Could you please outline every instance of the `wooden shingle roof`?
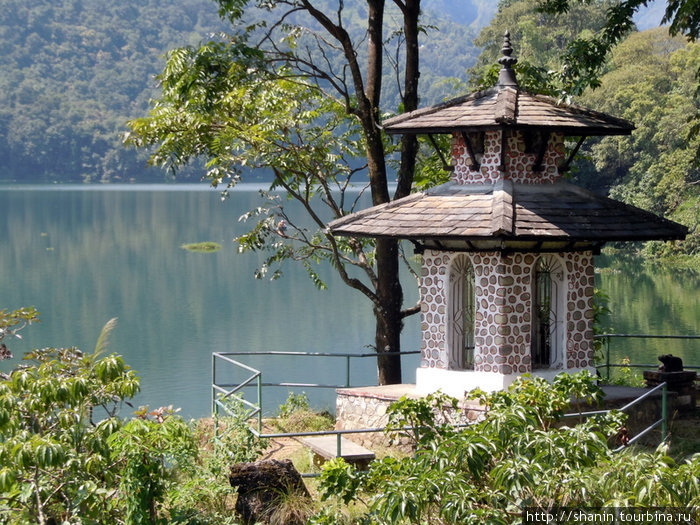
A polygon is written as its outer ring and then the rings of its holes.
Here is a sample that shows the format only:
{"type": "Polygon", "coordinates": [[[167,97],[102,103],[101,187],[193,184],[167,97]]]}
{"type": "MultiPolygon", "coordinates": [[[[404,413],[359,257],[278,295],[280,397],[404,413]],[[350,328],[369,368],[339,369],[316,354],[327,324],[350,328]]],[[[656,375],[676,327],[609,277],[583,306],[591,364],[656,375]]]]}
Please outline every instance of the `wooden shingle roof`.
{"type": "Polygon", "coordinates": [[[529,93],[519,87],[513,67],[517,60],[513,55],[509,32],[505,32],[502,50],[503,56],[497,61],[502,65],[497,85],[490,89],[458,98],[436,105],[393,117],[384,121],[382,128],[389,133],[425,134],[481,131],[506,127],[522,129],[537,129],[550,132],[557,131],[569,136],[618,135],[630,134],[634,127],[631,122],[574,105],[562,103],[551,97],[529,93]]]}
{"type": "Polygon", "coordinates": [[[494,184],[476,184],[462,185],[452,182],[338,219],[329,224],[329,230],[336,235],[364,237],[410,239],[428,247],[450,249],[461,248],[486,249],[495,246],[525,249],[542,249],[562,247],[580,249],[599,246],[608,241],[636,241],[684,239],[688,228],[643,210],[592,193],[582,188],[563,182],[552,184],[514,184],[508,180],[494,184]]]}
{"type": "Polygon", "coordinates": [[[497,86],[490,89],[451,100],[437,105],[389,118],[383,122],[383,128],[387,133],[418,134],[467,132],[500,128],[504,126],[521,129],[534,128],[549,131],[558,131],[568,136],[619,135],[630,134],[634,127],[631,122],[587,109],[576,105],[559,103],[554,97],[532,94],[522,90],[516,86],[497,86]]]}

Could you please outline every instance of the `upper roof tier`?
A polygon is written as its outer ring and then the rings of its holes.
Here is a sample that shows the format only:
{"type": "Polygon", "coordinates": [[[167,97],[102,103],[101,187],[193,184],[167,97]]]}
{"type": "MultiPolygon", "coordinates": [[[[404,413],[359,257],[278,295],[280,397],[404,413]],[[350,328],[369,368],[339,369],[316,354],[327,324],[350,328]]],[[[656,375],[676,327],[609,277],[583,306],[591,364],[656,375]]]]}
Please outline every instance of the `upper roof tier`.
{"type": "Polygon", "coordinates": [[[635,126],[629,121],[571,104],[565,104],[552,97],[529,93],[519,87],[513,66],[518,60],[511,56],[512,50],[507,32],[502,50],[504,56],[498,61],[501,65],[498,84],[492,88],[450,100],[446,102],[393,117],[384,121],[382,127],[389,134],[427,134],[480,131],[503,128],[536,129],[561,132],[568,136],[619,135],[629,135],[635,126]]]}
{"type": "Polygon", "coordinates": [[[528,93],[517,87],[505,86],[498,86],[486,90],[458,98],[433,106],[417,110],[390,118],[383,122],[383,129],[389,134],[436,134],[445,133],[483,131],[505,127],[525,129],[540,129],[550,131],[558,131],[568,136],[627,135],[635,128],[631,122],[570,104],[562,104],[552,97],[528,93]]]}

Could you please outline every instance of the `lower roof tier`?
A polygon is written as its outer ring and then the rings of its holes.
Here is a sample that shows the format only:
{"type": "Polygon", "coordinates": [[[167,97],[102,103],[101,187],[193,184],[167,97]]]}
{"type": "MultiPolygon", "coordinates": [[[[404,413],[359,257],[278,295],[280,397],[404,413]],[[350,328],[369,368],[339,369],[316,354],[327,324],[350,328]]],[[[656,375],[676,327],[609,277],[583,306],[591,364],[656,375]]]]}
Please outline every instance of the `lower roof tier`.
{"type": "Polygon", "coordinates": [[[498,250],[531,251],[561,251],[595,249],[608,241],[678,240],[685,238],[688,231],[686,227],[643,210],[596,194],[566,182],[551,184],[522,184],[509,181],[501,181],[494,184],[460,184],[452,182],[385,204],[369,208],[332,221],[327,228],[335,235],[362,237],[408,239],[424,248],[485,251],[498,250]]]}

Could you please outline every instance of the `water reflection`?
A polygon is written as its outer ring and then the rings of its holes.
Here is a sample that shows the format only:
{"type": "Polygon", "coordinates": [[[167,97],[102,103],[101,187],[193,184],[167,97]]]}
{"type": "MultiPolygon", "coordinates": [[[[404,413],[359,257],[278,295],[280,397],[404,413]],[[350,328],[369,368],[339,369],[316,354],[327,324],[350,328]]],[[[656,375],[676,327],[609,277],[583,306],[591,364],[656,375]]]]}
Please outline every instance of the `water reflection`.
{"type": "MultiPolygon", "coordinates": [[[[238,188],[227,202],[221,202],[218,192],[202,186],[41,186],[0,190],[0,206],[7,218],[0,225],[0,308],[37,307],[43,322],[24,331],[25,339],[10,344],[16,356],[37,346],[71,346],[92,350],[102,325],[112,317],[120,318],[110,344],[141,375],[143,391],[136,403],[180,406],[187,417],[205,416],[210,412],[211,352],[267,350],[364,353],[373,340],[374,324],[370,302],[338,281],[327,267],[321,272],[331,285],[328,291],[318,292],[303,270],[289,265],[284,278],[274,282],[254,280],[252,275],[261,258],[237,253],[232,238],[246,230],[238,217],[259,203],[256,187],[238,188]],[[222,250],[208,255],[181,250],[183,243],[213,241],[223,244],[222,250]]],[[[700,334],[700,302],[697,277],[644,268],[637,263],[600,257],[597,265],[616,269],[599,274],[600,287],[610,295],[613,314],[610,323],[617,333],[700,334]]],[[[344,364],[331,358],[312,362],[299,358],[254,358],[249,363],[264,370],[265,381],[345,382],[344,364]]],[[[696,345],[631,341],[615,348],[616,359],[625,355],[652,363],[658,354],[670,352],[690,360],[698,354],[696,345]]],[[[374,360],[353,361],[352,378],[369,383],[377,380],[374,360]]],[[[418,318],[408,318],[403,339],[404,350],[419,348],[418,318]]],[[[333,406],[335,394],[330,389],[314,397],[317,406],[333,406]]],[[[418,358],[405,360],[405,381],[413,382],[418,358]]],[[[269,409],[286,399],[286,389],[265,398],[269,409]]],[[[416,286],[406,277],[407,305],[417,298],[416,286]]],[[[3,364],[5,370],[18,361],[3,364]]]]}
{"type": "MultiPolygon", "coordinates": [[[[86,350],[92,349],[103,324],[113,316],[119,319],[109,348],[122,354],[142,378],[142,392],[137,403],[180,406],[188,417],[206,415],[210,412],[211,351],[267,350],[364,353],[373,338],[374,324],[369,301],[333,278],[330,268],[320,272],[330,280],[330,290],[319,292],[301,269],[289,265],[283,278],[274,282],[254,280],[253,273],[260,261],[256,255],[238,254],[232,238],[246,230],[238,220],[241,214],[259,203],[256,191],[235,191],[227,202],[220,201],[219,194],[203,185],[186,187],[114,187],[101,191],[87,191],[83,188],[39,187],[0,191],[0,203],[7,219],[0,229],[4,249],[0,251],[0,307],[9,308],[30,305],[40,310],[42,323],[25,330],[25,340],[11,343],[16,356],[31,348],[49,346],[76,346],[86,350]],[[183,243],[215,240],[224,246],[219,252],[207,254],[193,253],[180,249],[183,243]]],[[[264,368],[270,376],[282,371],[290,377],[309,372],[309,362],[276,362],[255,357],[250,364],[264,368]]],[[[338,362],[316,362],[312,373],[320,379],[338,374],[338,362]]],[[[407,349],[417,345],[418,320],[408,320],[405,338],[407,349]]],[[[353,376],[370,382],[377,380],[374,365],[370,361],[353,376]]],[[[335,400],[332,391],[327,391],[316,402],[330,407],[335,400]]],[[[272,407],[287,396],[284,390],[268,402],[272,407]]],[[[416,364],[407,365],[409,382],[416,364]]],[[[415,301],[415,291],[406,294],[415,301]]]]}
{"type": "MultiPolygon", "coordinates": [[[[598,285],[610,298],[611,317],[606,321],[608,331],[619,334],[692,335],[700,335],[700,276],[689,272],[681,272],[643,264],[639,259],[620,256],[602,256],[597,259],[597,266],[603,269],[598,275],[598,285]]],[[[700,365],[700,341],[666,340],[616,339],[612,348],[615,361],[627,355],[634,362],[648,363],[658,365],[657,356],[670,353],[682,357],[686,363],[700,365]]]]}

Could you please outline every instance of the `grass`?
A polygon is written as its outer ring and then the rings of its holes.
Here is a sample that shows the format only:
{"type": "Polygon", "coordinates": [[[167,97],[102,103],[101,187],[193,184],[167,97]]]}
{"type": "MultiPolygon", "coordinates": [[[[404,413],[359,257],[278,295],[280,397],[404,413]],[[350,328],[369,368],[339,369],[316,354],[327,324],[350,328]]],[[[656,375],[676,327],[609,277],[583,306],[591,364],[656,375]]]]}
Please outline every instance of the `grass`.
{"type": "Polygon", "coordinates": [[[696,408],[694,412],[690,414],[686,414],[673,420],[669,426],[670,436],[670,448],[669,455],[677,461],[681,461],[694,454],[700,453],[700,409],[696,408]]]}
{"type": "Polygon", "coordinates": [[[290,433],[297,432],[309,432],[330,430],[334,430],[335,421],[332,415],[325,411],[320,413],[309,410],[298,410],[284,417],[279,417],[275,420],[275,424],[281,431],[290,433]]]}
{"type": "Polygon", "coordinates": [[[275,421],[275,426],[283,432],[308,432],[328,430],[333,430],[335,423],[335,418],[327,411],[318,412],[312,409],[309,403],[308,396],[303,392],[299,394],[290,393],[286,401],[280,406],[278,415],[275,421]]]}
{"type": "Polygon", "coordinates": [[[181,244],[181,248],[188,251],[198,253],[213,253],[218,251],[223,247],[218,243],[210,241],[205,242],[181,244]]]}

